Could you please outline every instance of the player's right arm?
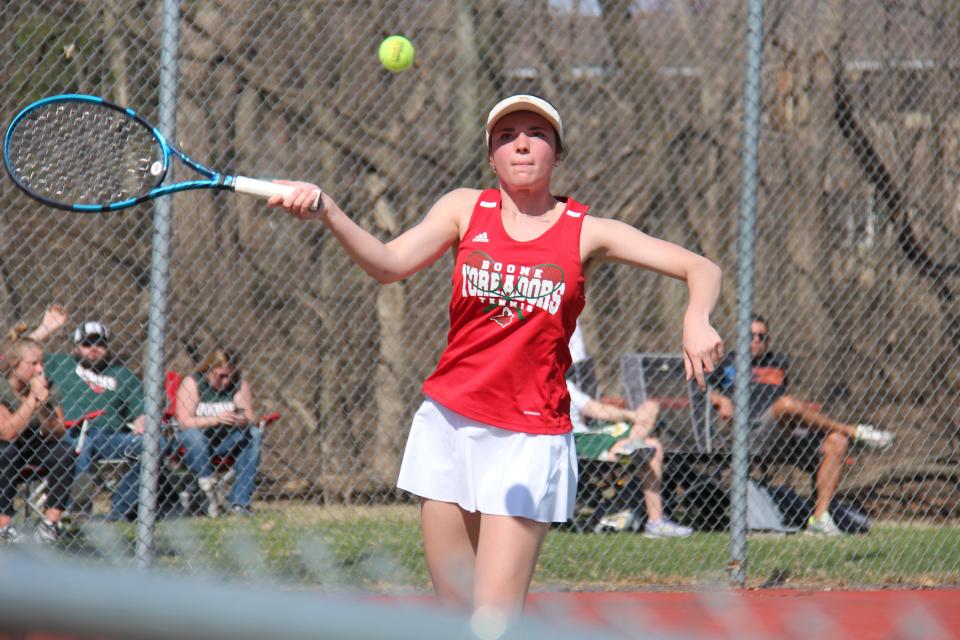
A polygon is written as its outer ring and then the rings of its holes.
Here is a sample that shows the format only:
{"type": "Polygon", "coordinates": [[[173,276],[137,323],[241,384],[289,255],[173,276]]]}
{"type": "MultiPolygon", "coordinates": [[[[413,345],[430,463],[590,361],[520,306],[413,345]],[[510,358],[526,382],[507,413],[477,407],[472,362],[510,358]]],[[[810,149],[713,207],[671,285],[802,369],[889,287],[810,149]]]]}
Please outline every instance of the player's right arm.
{"type": "Polygon", "coordinates": [[[441,197],[420,222],[391,241],[384,243],[350,219],[327,193],[322,194],[320,206],[315,210],[309,209],[318,187],[307,183],[276,181],[298,187],[295,191],[283,198],[276,196],[269,199],[269,206],[282,206],[289,214],[302,219],[319,219],[328,227],[356,264],[381,284],[397,282],[430,265],[459,240],[465,230],[479,191],[472,189],[457,189],[441,197]]]}

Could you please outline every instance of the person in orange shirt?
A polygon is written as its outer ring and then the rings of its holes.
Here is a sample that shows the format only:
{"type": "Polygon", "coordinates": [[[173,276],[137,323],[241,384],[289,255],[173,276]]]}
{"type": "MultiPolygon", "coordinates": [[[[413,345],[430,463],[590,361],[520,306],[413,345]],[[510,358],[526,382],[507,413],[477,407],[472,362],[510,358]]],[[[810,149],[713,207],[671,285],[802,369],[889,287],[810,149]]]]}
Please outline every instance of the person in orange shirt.
{"type": "MultiPolygon", "coordinates": [[[[762,315],[754,315],[751,325],[751,344],[752,366],[750,392],[751,449],[772,457],[783,455],[792,462],[815,472],[816,498],[813,511],[805,529],[810,533],[829,536],[841,534],[829,512],[829,506],[840,482],[845,457],[852,441],[873,448],[885,449],[892,443],[894,435],[869,424],[848,424],[840,422],[821,412],[818,407],[788,393],[788,357],[769,350],[770,338],[769,323],[762,315]]],[[[729,421],[734,416],[732,399],[735,368],[735,354],[730,353],[711,376],[711,401],[721,419],[729,421]]]]}

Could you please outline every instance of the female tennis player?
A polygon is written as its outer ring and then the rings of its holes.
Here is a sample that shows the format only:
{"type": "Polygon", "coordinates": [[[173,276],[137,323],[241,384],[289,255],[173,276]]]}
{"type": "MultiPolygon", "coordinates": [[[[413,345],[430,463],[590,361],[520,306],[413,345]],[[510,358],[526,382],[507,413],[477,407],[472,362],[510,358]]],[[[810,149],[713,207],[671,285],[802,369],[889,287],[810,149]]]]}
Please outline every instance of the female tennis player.
{"type": "Polygon", "coordinates": [[[440,198],[420,223],[385,244],[352,221],[324,191],[318,210],[309,208],[319,188],[313,184],[284,182],[297,188],[289,195],[268,200],[298,218],[321,220],[357,264],[380,283],[396,282],[430,265],[452,246],[456,248],[448,343],[438,365],[422,386],[426,398],[413,419],[397,486],[420,497],[425,556],[437,596],[443,603],[512,618],[521,611],[549,523],[571,518],[578,478],[564,374],[572,362],[567,345],[584,304],[584,267],[590,260],[613,260],[686,281],[690,296],[683,320],[683,349],[687,374],[703,386],[703,378],[724,356],[722,341],[708,320],[720,291],[721,269],[705,258],[673,244],[649,236],[618,220],[587,215],[587,206],[570,198],[551,195],[551,175],[564,151],[562,118],[551,103],[532,95],[514,95],[493,106],[486,123],[488,159],[500,186],[489,190],[455,189],[440,198]]]}

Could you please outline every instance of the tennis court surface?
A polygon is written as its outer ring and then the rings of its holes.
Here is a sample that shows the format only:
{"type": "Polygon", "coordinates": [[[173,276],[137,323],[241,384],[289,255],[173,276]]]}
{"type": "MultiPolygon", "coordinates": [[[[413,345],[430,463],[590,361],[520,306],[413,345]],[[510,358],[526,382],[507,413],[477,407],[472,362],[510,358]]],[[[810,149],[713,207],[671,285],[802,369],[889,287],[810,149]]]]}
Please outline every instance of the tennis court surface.
{"type": "Polygon", "coordinates": [[[723,638],[818,638],[845,639],[878,638],[960,638],[960,589],[859,591],[785,590],[742,591],[539,593],[531,595],[527,613],[547,621],[562,615],[625,637],[642,637],[646,634],[662,637],[723,638]]]}

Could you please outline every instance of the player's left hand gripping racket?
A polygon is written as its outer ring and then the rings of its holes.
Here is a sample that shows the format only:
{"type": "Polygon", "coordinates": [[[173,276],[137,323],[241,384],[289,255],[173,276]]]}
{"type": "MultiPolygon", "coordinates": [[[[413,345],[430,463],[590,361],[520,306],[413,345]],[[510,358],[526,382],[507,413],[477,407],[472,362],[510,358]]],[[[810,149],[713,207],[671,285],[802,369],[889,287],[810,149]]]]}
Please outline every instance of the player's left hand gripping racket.
{"type": "MultiPolygon", "coordinates": [[[[8,173],[19,188],[35,199],[54,207],[81,212],[97,212],[121,209],[161,196],[182,191],[205,188],[230,190],[266,198],[276,195],[287,195],[294,187],[245,177],[221,174],[195,161],[171,145],[159,131],[134,111],[94,96],[78,94],[65,94],[45,98],[31,104],[19,112],[8,127],[4,140],[4,163],[8,173]],[[162,185],[169,171],[171,156],[176,158],[205,178],[162,185]]],[[[311,207],[316,210],[320,196],[319,190],[311,207]]]]}

